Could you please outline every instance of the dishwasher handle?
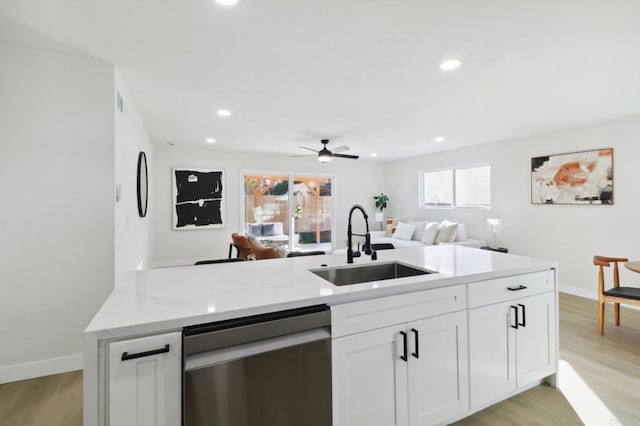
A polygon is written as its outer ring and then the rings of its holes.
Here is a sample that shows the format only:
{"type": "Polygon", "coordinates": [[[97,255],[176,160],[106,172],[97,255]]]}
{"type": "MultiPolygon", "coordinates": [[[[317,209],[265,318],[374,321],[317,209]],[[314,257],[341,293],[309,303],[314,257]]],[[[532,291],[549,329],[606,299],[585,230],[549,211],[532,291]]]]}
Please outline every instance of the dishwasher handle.
{"type": "Polygon", "coordinates": [[[331,323],[331,315],[328,306],[316,306],[312,307],[295,309],[265,314],[190,327],[186,327],[183,331],[183,355],[187,356],[245,344],[321,328],[329,328],[331,323]]]}
{"type": "Polygon", "coordinates": [[[288,335],[275,337],[230,347],[195,354],[185,357],[185,371],[189,371],[207,367],[237,359],[244,358],[289,347],[305,344],[321,340],[330,339],[330,333],[328,329],[324,328],[315,329],[288,335]]]}

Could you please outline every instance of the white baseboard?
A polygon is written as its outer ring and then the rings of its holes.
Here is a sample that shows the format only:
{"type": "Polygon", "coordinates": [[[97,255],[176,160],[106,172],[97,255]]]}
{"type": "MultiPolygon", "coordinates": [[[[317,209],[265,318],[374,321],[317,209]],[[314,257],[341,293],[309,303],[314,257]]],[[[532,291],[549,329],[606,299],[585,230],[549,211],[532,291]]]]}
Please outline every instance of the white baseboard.
{"type": "Polygon", "coordinates": [[[83,354],[80,353],[72,355],[19,364],[0,367],[0,384],[23,380],[78,370],[83,369],[83,354]]]}
{"type": "Polygon", "coordinates": [[[560,283],[559,288],[560,292],[569,294],[577,296],[594,300],[598,299],[597,293],[597,289],[592,290],[560,283]]]}

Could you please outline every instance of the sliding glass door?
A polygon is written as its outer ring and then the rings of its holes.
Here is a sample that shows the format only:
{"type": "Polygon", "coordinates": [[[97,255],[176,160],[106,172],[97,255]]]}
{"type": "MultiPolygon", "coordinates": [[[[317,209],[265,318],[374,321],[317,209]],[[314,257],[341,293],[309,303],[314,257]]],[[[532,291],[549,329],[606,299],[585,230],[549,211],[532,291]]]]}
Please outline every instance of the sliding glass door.
{"type": "Polygon", "coordinates": [[[301,250],[331,250],[333,236],[333,209],[332,180],[328,177],[306,176],[295,176],[293,180],[294,231],[294,241],[301,250]]]}
{"type": "Polygon", "coordinates": [[[305,251],[318,250],[331,251],[333,241],[333,217],[334,203],[332,178],[327,176],[302,176],[290,174],[254,174],[246,173],[244,177],[244,220],[245,232],[252,235],[261,242],[268,245],[284,245],[290,250],[298,250],[305,251]]]}

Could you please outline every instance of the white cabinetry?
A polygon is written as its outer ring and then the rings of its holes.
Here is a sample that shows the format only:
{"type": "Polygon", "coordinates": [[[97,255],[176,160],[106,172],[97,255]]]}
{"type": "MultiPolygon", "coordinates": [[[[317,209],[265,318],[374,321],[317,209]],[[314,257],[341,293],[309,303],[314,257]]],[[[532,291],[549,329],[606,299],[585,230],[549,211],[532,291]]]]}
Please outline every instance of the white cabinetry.
{"type": "Polygon", "coordinates": [[[518,386],[525,386],[534,382],[555,372],[556,355],[555,304],[554,293],[546,293],[536,296],[520,299],[517,304],[521,309],[520,314],[526,314],[526,324],[522,326],[525,321],[519,317],[521,326],[515,331],[516,339],[516,366],[517,372],[516,377],[518,386]]]}
{"type": "Polygon", "coordinates": [[[497,302],[469,310],[469,368],[471,409],[476,410],[530,385],[556,372],[557,353],[556,340],[556,312],[553,270],[541,273],[471,284],[469,286],[469,305],[474,306],[492,301],[497,302]]]}
{"type": "Polygon", "coordinates": [[[467,338],[466,298],[464,285],[335,306],[332,310],[335,338],[332,343],[333,361],[333,404],[335,426],[349,426],[432,425],[461,416],[468,411],[467,338]]]}
{"type": "Polygon", "coordinates": [[[408,328],[410,332],[410,348],[408,377],[410,425],[432,425],[461,415],[468,411],[468,383],[467,316],[465,311],[462,311],[409,323],[408,328]]]}
{"type": "Polygon", "coordinates": [[[333,340],[332,345],[333,369],[333,408],[334,426],[361,425],[407,425],[407,363],[399,358],[397,347],[399,333],[406,330],[405,324],[378,329],[333,340]]]}
{"type": "Polygon", "coordinates": [[[149,426],[175,426],[181,424],[181,357],[181,333],[176,332],[109,343],[109,359],[108,424],[112,426],[128,425],[149,426]]]}

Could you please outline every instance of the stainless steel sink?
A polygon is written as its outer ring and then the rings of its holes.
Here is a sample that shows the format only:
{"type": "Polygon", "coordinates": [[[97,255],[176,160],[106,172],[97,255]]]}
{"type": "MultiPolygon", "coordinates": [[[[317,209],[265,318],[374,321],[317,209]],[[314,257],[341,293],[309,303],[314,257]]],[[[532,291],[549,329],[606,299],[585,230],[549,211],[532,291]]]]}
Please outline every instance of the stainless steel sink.
{"type": "Polygon", "coordinates": [[[329,268],[315,269],[309,271],[313,273],[337,286],[350,285],[374,281],[378,281],[436,273],[435,271],[420,269],[398,262],[387,262],[357,266],[345,266],[329,268]]]}

